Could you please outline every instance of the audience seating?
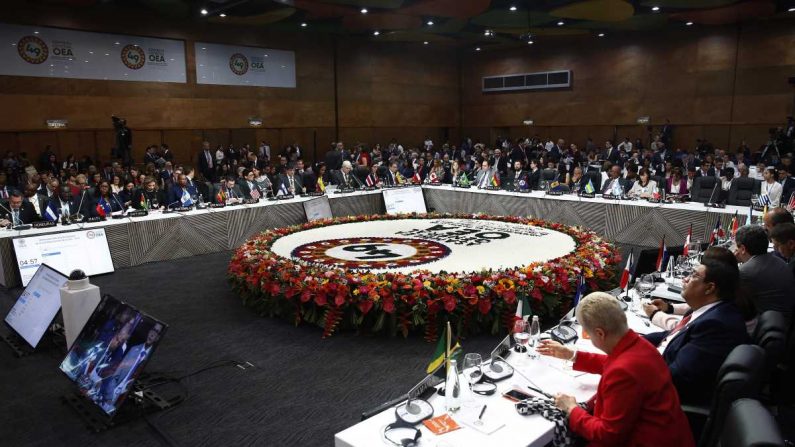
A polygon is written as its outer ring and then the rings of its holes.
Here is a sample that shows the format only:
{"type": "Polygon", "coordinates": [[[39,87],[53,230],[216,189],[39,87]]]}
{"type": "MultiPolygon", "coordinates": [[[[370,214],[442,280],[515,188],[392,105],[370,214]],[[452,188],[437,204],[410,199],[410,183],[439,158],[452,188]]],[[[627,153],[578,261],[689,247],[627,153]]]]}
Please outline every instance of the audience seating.
{"type": "Polygon", "coordinates": [[[747,177],[740,177],[733,180],[729,191],[727,203],[729,205],[742,206],[750,206],[750,201],[753,194],[757,194],[760,190],[761,181],[747,177]]]}
{"type": "Polygon", "coordinates": [[[761,347],[754,345],[739,345],[729,354],[718,372],[711,408],[687,405],[682,406],[688,418],[699,447],[712,447],[717,445],[724,427],[727,415],[732,403],[741,398],[757,398],[762,384],[763,372],[759,365],[764,364],[765,352],[761,347]]]}
{"type": "Polygon", "coordinates": [[[712,197],[714,191],[714,196],[713,201],[717,202],[720,193],[715,192],[715,186],[719,179],[713,176],[702,176],[694,178],[692,189],[690,193],[691,201],[705,203],[709,202],[712,197]]]}
{"type": "Polygon", "coordinates": [[[725,424],[720,437],[720,447],[783,447],[785,444],[774,417],[758,400],[743,398],[734,402],[728,412],[725,424]]]}
{"type": "Polygon", "coordinates": [[[541,172],[540,181],[543,182],[550,182],[554,181],[559,178],[559,173],[557,170],[553,169],[545,169],[541,172]]]}

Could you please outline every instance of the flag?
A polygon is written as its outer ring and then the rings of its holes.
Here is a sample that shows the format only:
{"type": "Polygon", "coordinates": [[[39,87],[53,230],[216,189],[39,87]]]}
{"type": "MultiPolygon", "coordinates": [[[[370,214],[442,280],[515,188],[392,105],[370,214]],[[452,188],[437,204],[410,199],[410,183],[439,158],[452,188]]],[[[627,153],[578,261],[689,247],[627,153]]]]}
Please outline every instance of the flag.
{"type": "Polygon", "coordinates": [[[97,214],[101,217],[105,217],[112,212],[112,208],[110,204],[103,198],[100,198],[100,199],[97,204],[96,207],[97,214]]]}
{"type": "Polygon", "coordinates": [[[764,221],[768,212],[768,206],[767,203],[764,207],[762,214],[762,221],[764,221]]]}
{"type": "Polygon", "coordinates": [[[49,221],[57,221],[58,219],[58,211],[54,206],[52,202],[49,202],[46,208],[44,215],[45,219],[49,221]]]}
{"type": "Polygon", "coordinates": [[[517,306],[515,316],[515,320],[525,319],[523,318],[532,314],[529,302],[527,297],[523,297],[517,300],[517,306]]]}
{"type": "Polygon", "coordinates": [[[787,207],[790,211],[795,210],[795,192],[793,192],[790,197],[787,207]]]}
{"type": "Polygon", "coordinates": [[[591,194],[595,192],[595,188],[593,184],[591,179],[589,179],[588,182],[585,187],[585,191],[587,194],[591,194]]]}
{"type": "Polygon", "coordinates": [[[660,272],[664,271],[664,267],[666,262],[667,255],[668,257],[667,248],[665,242],[665,235],[661,240],[660,246],[658,251],[658,255],[656,263],[656,271],[660,272]]]}
{"type": "Polygon", "coordinates": [[[434,183],[438,183],[439,181],[437,174],[433,171],[432,171],[429,176],[429,182],[434,183]]]}
{"type": "Polygon", "coordinates": [[[710,245],[712,245],[717,242],[718,239],[725,236],[724,230],[723,230],[721,222],[719,217],[716,223],[716,225],[711,234],[710,239],[710,245]]]}
{"type": "Polygon", "coordinates": [[[575,295],[572,301],[572,309],[576,308],[580,300],[585,293],[586,287],[586,283],[584,275],[579,275],[577,281],[577,287],[575,295]]]}
{"type": "Polygon", "coordinates": [[[560,184],[558,181],[554,181],[550,183],[549,184],[549,189],[551,190],[556,188],[561,185],[560,184]]]}
{"type": "Polygon", "coordinates": [[[182,206],[186,206],[185,207],[193,205],[193,201],[189,193],[186,189],[183,189],[183,192],[180,199],[182,206]]]}
{"type": "Polygon", "coordinates": [[[396,172],[396,176],[397,184],[402,184],[406,181],[405,180],[402,175],[398,172],[396,172]]]}
{"type": "Polygon", "coordinates": [[[461,348],[460,344],[456,341],[455,345],[451,349],[448,345],[448,340],[451,336],[449,329],[449,323],[439,338],[438,342],[431,361],[426,368],[426,373],[431,374],[441,366],[449,356],[453,356],[458,352],[460,352],[461,348]]]}
{"type": "Polygon", "coordinates": [[[227,198],[227,194],[226,193],[223,189],[219,191],[216,197],[218,203],[225,203],[227,198]]]}
{"type": "Polygon", "coordinates": [[[691,241],[692,235],[692,224],[691,224],[687,235],[685,239],[685,241],[683,249],[683,256],[688,256],[689,254],[689,245],[691,241]]]}
{"type": "Polygon", "coordinates": [[[632,273],[632,269],[633,257],[634,252],[631,252],[628,258],[623,272],[620,281],[620,288],[624,291],[628,287],[632,273]]]}
{"type": "Polygon", "coordinates": [[[739,226],[737,213],[736,211],[732,219],[731,226],[731,237],[733,240],[736,236],[737,231],[739,226]]]}
{"type": "Polygon", "coordinates": [[[660,200],[661,197],[660,190],[659,188],[655,186],[652,196],[653,200],[660,200]]]}
{"type": "Polygon", "coordinates": [[[759,205],[767,206],[771,204],[772,203],[770,197],[766,194],[762,194],[764,195],[760,195],[758,201],[759,205]]]}
{"type": "Polygon", "coordinates": [[[140,206],[144,209],[148,209],[148,204],[143,193],[141,193],[140,200],[140,206]]]}
{"type": "Polygon", "coordinates": [[[377,180],[374,174],[371,173],[366,177],[365,182],[368,187],[372,187],[376,185],[377,181],[377,180]]]}
{"type": "Polygon", "coordinates": [[[278,195],[289,195],[289,192],[285,183],[282,183],[280,186],[278,195]]]}
{"type": "Polygon", "coordinates": [[[495,187],[499,187],[500,185],[500,181],[498,176],[496,173],[492,175],[491,184],[491,185],[495,187]]]}
{"type": "Polygon", "coordinates": [[[415,172],[414,176],[412,178],[412,183],[418,184],[421,183],[421,179],[420,174],[419,172],[415,172]]]}
{"type": "Polygon", "coordinates": [[[317,182],[317,187],[319,191],[325,193],[325,184],[322,177],[318,177],[317,182]]]}
{"type": "Polygon", "coordinates": [[[464,171],[461,175],[461,176],[459,179],[459,185],[462,186],[469,186],[470,184],[470,182],[465,172],[464,171]]]}

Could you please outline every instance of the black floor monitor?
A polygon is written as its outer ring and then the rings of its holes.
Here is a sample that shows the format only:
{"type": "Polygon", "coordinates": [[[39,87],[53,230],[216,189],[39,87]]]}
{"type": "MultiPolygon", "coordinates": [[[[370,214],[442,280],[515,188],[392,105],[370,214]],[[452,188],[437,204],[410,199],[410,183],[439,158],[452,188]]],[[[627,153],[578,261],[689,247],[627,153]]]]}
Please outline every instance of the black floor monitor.
{"type": "Polygon", "coordinates": [[[165,324],[110,296],[105,295],[62,362],[60,368],[78,387],[81,394],[95,404],[108,416],[113,416],[123,404],[135,381],[141,373],[163,336],[167,328],[165,324]]]}

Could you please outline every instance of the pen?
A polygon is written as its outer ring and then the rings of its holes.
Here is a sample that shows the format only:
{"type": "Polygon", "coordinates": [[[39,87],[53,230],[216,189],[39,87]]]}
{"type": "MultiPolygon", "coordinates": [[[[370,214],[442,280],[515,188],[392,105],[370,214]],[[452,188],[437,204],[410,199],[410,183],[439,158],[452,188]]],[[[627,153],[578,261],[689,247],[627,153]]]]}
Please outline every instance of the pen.
{"type": "Polygon", "coordinates": [[[482,409],[478,418],[478,420],[481,420],[487,408],[487,405],[484,405],[482,409]]]}

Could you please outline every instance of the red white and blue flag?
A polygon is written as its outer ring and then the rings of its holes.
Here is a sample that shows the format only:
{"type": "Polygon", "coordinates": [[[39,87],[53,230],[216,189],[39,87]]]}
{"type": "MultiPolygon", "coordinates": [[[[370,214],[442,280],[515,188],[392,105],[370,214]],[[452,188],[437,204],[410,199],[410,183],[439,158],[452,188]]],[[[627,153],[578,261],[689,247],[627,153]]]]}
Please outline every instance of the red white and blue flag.
{"type": "Polygon", "coordinates": [[[664,235],[659,246],[658,255],[656,263],[656,271],[660,272],[664,271],[665,266],[668,256],[667,248],[665,242],[665,237],[664,235]]]}
{"type": "Polygon", "coordinates": [[[683,249],[683,256],[686,256],[685,257],[689,255],[689,246],[691,242],[692,236],[692,224],[691,224],[687,235],[685,241],[683,249]]]}
{"type": "Polygon", "coordinates": [[[634,251],[630,253],[628,258],[623,272],[620,281],[620,287],[622,290],[626,290],[629,284],[632,273],[632,268],[634,251]]]}
{"type": "Polygon", "coordinates": [[[710,239],[710,245],[712,245],[718,241],[721,238],[725,237],[725,233],[722,227],[721,221],[722,220],[718,219],[716,225],[711,234],[710,239]]]}

